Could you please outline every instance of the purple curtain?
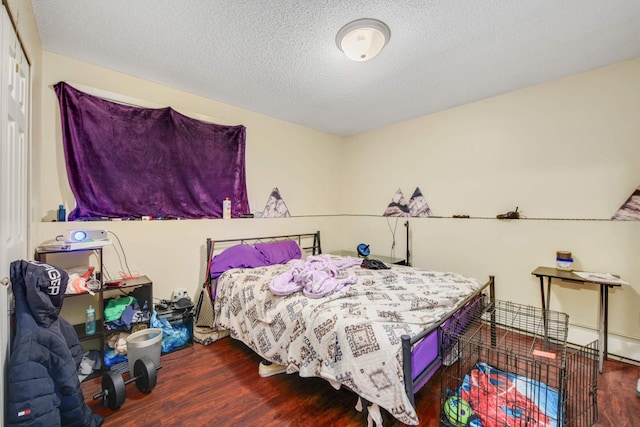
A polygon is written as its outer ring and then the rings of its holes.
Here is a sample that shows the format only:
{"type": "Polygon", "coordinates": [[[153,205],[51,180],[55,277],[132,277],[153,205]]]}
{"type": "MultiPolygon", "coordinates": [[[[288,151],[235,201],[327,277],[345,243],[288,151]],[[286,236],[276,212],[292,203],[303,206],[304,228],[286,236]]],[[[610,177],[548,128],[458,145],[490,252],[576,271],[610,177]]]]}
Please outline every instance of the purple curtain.
{"type": "Polygon", "coordinates": [[[189,118],[170,108],[152,109],[135,107],[112,102],[84,93],[60,81],[55,87],[60,106],[63,141],[68,179],[76,201],[76,208],[70,212],[68,220],[77,220],[103,218],[138,218],[142,216],[189,219],[222,217],[222,201],[228,196],[232,202],[232,217],[250,213],[246,188],[245,159],[245,127],[216,125],[189,118]]]}

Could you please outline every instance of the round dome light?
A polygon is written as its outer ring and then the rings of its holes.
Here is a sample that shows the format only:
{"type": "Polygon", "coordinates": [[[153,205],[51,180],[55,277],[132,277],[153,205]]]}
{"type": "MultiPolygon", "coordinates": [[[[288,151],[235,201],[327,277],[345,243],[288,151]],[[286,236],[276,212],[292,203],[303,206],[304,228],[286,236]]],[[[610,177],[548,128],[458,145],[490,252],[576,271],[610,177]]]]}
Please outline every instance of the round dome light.
{"type": "Polygon", "coordinates": [[[367,61],[375,57],[382,49],[390,39],[390,31],[387,25],[380,20],[366,18],[353,21],[341,28],[336,37],[336,43],[340,50],[344,52],[346,56],[355,61],[367,61]]]}

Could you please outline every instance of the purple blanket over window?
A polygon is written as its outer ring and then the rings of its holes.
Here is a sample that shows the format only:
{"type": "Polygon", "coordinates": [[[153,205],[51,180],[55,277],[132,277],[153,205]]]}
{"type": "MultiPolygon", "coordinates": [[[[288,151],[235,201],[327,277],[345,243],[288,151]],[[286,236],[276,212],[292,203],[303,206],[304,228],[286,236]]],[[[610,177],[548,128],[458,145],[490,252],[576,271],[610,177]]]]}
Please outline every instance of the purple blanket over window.
{"type": "Polygon", "coordinates": [[[170,108],[152,109],[135,107],[111,102],[82,92],[62,82],[54,86],[59,100],[64,150],[70,186],[76,200],[76,207],[69,213],[69,220],[109,217],[121,218],[146,216],[189,219],[222,217],[222,201],[228,196],[232,202],[232,217],[238,217],[249,212],[245,170],[245,127],[217,125],[189,118],[170,108]]]}

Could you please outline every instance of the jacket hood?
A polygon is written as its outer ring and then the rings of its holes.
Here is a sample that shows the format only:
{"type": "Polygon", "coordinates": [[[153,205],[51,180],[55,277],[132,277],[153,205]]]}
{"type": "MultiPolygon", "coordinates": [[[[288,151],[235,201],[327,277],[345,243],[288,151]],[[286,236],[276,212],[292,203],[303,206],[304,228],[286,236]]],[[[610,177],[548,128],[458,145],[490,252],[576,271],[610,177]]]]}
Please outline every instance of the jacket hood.
{"type": "Polygon", "coordinates": [[[58,319],[62,306],[69,275],[63,269],[47,264],[35,261],[28,261],[20,260],[11,263],[11,275],[12,289],[16,302],[16,313],[19,317],[29,312],[39,327],[48,327],[58,319]]]}

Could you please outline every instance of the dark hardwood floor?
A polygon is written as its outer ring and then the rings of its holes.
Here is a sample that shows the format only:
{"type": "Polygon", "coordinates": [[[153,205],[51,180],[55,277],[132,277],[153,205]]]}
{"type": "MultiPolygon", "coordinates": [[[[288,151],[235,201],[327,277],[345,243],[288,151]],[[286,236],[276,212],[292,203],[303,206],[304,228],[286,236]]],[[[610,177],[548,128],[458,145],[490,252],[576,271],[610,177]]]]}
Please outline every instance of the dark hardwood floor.
{"type": "MultiPolygon", "coordinates": [[[[105,416],[105,426],[264,426],[367,426],[366,414],[355,411],[357,397],[348,390],[336,390],[323,380],[282,374],[266,378],[258,377],[259,358],[243,344],[227,337],[208,346],[199,345],[162,356],[161,362],[163,367],[158,373],[157,387],[149,394],[140,393],[134,384],[127,385],[127,398],[123,406],[115,411],[103,407],[101,400],[92,401],[92,395],[100,391],[100,377],[82,383],[83,392],[89,406],[96,412],[105,416]]],[[[640,397],[636,397],[636,384],[640,375],[640,366],[609,359],[604,366],[604,373],[598,376],[598,396],[599,420],[596,426],[640,426],[640,397]]],[[[421,426],[438,426],[440,382],[438,374],[429,384],[418,393],[416,400],[421,426]]],[[[384,427],[401,426],[392,417],[384,413],[384,427]]]]}

